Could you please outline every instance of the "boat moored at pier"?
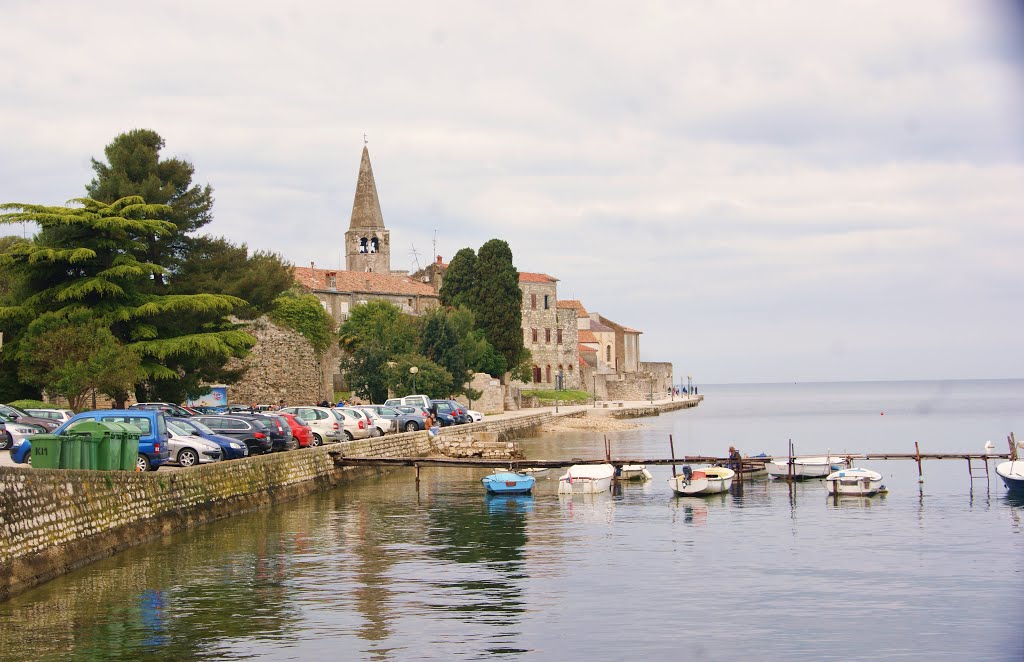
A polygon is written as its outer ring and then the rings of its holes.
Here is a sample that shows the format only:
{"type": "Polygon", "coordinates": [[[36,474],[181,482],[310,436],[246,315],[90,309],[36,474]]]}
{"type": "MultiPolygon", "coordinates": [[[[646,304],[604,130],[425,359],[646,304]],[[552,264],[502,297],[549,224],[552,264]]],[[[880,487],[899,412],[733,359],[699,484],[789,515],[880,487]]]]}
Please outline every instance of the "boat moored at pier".
{"type": "Polygon", "coordinates": [[[589,494],[605,492],[609,490],[615,473],[614,467],[610,464],[598,464],[594,465],[571,465],[566,473],[559,478],[558,494],[589,494]]]}
{"type": "Polygon", "coordinates": [[[766,463],[768,475],[773,478],[789,479],[791,477],[796,480],[815,479],[824,478],[834,471],[837,471],[849,465],[848,461],[841,457],[828,455],[821,456],[793,458],[791,467],[788,459],[777,459],[766,463]]]}
{"type": "Polygon", "coordinates": [[[854,467],[848,469],[844,469],[830,473],[825,479],[828,495],[849,496],[859,496],[864,497],[876,495],[882,488],[882,474],[868,469],[854,467]]]}
{"type": "Polygon", "coordinates": [[[481,481],[486,490],[491,493],[500,494],[525,494],[531,492],[536,480],[533,476],[524,473],[505,471],[497,471],[484,477],[481,481]]]}

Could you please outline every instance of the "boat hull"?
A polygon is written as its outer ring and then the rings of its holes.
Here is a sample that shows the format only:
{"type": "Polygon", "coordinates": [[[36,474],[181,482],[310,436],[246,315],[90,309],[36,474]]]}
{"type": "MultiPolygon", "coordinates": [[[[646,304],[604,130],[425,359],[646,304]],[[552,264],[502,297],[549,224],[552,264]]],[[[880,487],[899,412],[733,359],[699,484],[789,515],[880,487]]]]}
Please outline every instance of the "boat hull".
{"type": "Polygon", "coordinates": [[[619,474],[619,479],[626,481],[644,481],[651,480],[653,477],[651,473],[646,469],[645,465],[623,465],[619,474]]]}
{"type": "Polygon", "coordinates": [[[1000,463],[996,466],[995,471],[1011,494],[1024,496],[1024,461],[1019,460],[1000,463]]]}
{"type": "Polygon", "coordinates": [[[484,477],[481,481],[487,492],[494,494],[525,494],[530,493],[534,486],[535,482],[535,478],[529,475],[512,472],[498,472],[484,477]]]}
{"type": "Polygon", "coordinates": [[[787,479],[791,477],[796,480],[822,479],[826,477],[841,466],[847,464],[845,459],[834,457],[807,457],[794,459],[791,474],[788,460],[778,460],[766,462],[766,466],[769,477],[787,479]]]}
{"type": "Polygon", "coordinates": [[[825,479],[829,495],[850,496],[872,496],[878,493],[882,486],[882,475],[870,470],[859,468],[851,468],[830,473],[825,479]]]}
{"type": "Polygon", "coordinates": [[[595,494],[609,491],[615,470],[613,466],[609,464],[599,465],[573,465],[559,479],[558,494],[595,494]]]}
{"type": "Polygon", "coordinates": [[[700,495],[721,493],[729,490],[736,474],[730,469],[719,467],[694,470],[688,477],[684,472],[668,480],[669,487],[678,495],[700,495]]]}

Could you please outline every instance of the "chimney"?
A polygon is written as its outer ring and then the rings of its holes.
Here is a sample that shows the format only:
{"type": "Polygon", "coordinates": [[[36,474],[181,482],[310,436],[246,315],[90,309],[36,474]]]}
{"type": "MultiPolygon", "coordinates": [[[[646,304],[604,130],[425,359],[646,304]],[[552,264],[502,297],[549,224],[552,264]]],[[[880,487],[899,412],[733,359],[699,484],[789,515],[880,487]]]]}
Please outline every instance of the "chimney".
{"type": "Polygon", "coordinates": [[[438,255],[437,257],[436,255],[436,263],[437,265],[441,265],[443,263],[442,256],[438,255]]]}

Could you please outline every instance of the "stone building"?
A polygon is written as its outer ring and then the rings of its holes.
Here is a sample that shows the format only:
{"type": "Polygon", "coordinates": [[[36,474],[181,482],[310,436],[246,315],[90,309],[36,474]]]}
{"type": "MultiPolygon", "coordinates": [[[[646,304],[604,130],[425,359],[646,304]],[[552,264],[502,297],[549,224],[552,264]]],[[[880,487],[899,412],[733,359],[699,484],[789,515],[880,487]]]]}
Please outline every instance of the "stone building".
{"type": "Polygon", "coordinates": [[[531,352],[533,364],[531,386],[554,389],[558,375],[562,375],[562,387],[568,389],[580,389],[578,331],[575,311],[557,306],[557,279],[546,274],[519,272],[519,284],[523,294],[522,319],[525,347],[531,352]]]}
{"type": "Polygon", "coordinates": [[[350,271],[390,274],[390,233],[385,227],[367,147],[364,143],[349,227],[345,235],[346,269],[350,271]]]}

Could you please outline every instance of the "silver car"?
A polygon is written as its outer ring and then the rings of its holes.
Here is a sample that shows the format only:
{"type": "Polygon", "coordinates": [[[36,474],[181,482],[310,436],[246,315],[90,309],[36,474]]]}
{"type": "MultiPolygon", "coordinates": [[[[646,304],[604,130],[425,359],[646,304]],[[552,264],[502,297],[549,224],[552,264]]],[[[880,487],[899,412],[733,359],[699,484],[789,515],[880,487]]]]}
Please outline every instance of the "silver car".
{"type": "Polygon", "coordinates": [[[39,409],[26,409],[25,411],[32,416],[50,419],[63,423],[69,420],[74,416],[74,412],[68,409],[61,409],[41,408],[39,409]]]}
{"type": "Polygon", "coordinates": [[[40,426],[28,423],[9,421],[4,422],[0,421],[0,450],[11,449],[21,445],[22,442],[31,435],[48,432],[40,426]]]}
{"type": "Polygon", "coordinates": [[[187,467],[219,461],[222,455],[222,450],[219,445],[195,435],[188,429],[173,421],[167,421],[168,429],[170,436],[168,442],[171,457],[169,461],[183,467],[187,467]]]}

